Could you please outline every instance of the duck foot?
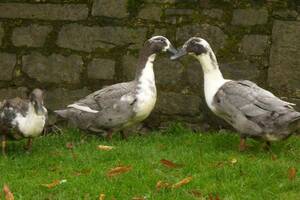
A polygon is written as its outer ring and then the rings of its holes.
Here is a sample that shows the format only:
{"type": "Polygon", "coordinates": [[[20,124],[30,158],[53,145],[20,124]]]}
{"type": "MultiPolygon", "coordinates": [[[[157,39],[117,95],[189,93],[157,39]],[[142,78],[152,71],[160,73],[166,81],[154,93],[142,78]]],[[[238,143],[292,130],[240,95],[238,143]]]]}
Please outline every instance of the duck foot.
{"type": "Polygon", "coordinates": [[[270,151],[271,149],[271,142],[270,141],[266,141],[264,144],[263,142],[262,149],[266,151],[270,151]]]}
{"type": "Polygon", "coordinates": [[[243,152],[247,149],[248,145],[246,145],[246,139],[244,138],[240,138],[239,149],[240,152],[243,152]]]}
{"type": "Polygon", "coordinates": [[[109,141],[113,140],[112,139],[113,132],[112,131],[108,131],[106,137],[107,140],[109,141]]]}
{"type": "Polygon", "coordinates": [[[28,138],[27,143],[24,147],[24,148],[29,154],[31,152],[32,148],[32,138],[28,138]]]}
{"type": "Polygon", "coordinates": [[[1,140],[2,153],[3,157],[7,158],[6,151],[6,145],[7,141],[6,140],[6,136],[4,135],[2,135],[1,140]]]}

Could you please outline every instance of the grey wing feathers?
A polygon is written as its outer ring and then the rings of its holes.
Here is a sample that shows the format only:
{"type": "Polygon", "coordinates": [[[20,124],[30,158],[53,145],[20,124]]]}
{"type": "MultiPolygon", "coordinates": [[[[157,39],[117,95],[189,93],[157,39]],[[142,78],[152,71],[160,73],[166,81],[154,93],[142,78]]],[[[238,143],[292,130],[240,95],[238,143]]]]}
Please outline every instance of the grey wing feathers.
{"type": "Polygon", "coordinates": [[[235,117],[245,118],[251,122],[254,122],[253,127],[250,127],[256,129],[258,133],[263,130],[272,132],[274,129],[278,128],[279,129],[289,125],[292,122],[296,120],[300,117],[300,113],[296,112],[292,107],[293,104],[282,100],[277,97],[270,92],[259,87],[254,83],[250,81],[229,81],[222,86],[219,90],[215,96],[214,102],[219,111],[226,113],[231,120],[235,117]]]}

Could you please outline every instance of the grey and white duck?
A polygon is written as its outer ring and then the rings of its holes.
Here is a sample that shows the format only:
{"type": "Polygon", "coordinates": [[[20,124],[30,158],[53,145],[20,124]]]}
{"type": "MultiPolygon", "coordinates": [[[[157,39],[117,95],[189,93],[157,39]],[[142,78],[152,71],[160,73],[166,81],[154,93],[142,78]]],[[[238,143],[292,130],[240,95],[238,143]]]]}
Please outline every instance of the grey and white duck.
{"type": "Polygon", "coordinates": [[[233,81],[235,80],[224,79],[218,65],[216,57],[208,42],[201,38],[197,37],[188,39],[178,53],[170,58],[174,60],[189,53],[194,56],[200,63],[202,67],[204,75],[204,89],[206,102],[211,111],[233,126],[240,134],[240,145],[239,147],[241,151],[245,150],[246,146],[245,142],[247,137],[255,138],[264,140],[269,147],[271,141],[275,141],[285,139],[292,135],[296,130],[300,128],[300,113],[293,108],[294,104],[284,101],[280,99],[270,92],[258,86],[251,81],[245,80],[233,81]]]}
{"type": "Polygon", "coordinates": [[[30,150],[32,145],[32,139],[40,135],[43,131],[47,118],[47,110],[44,106],[43,99],[43,94],[42,90],[38,89],[34,89],[29,96],[29,99],[22,99],[18,97],[12,99],[8,99],[1,102],[0,109],[0,125],[2,140],[2,151],[3,155],[6,155],[6,144],[7,138],[13,139],[17,139],[28,138],[28,141],[26,147],[27,150],[30,150]]]}
{"type": "Polygon", "coordinates": [[[127,137],[123,131],[125,128],[142,121],[148,117],[155,106],[157,95],[154,72],[153,67],[153,63],[158,53],[169,51],[176,54],[176,49],[173,47],[168,39],[162,36],[155,36],[146,41],[140,52],[136,70],[136,75],[134,81],[120,83],[109,86],[95,92],[67,106],[66,109],[55,111],[58,115],[68,120],[73,125],[83,130],[99,133],[106,133],[107,138],[111,139],[113,132],[120,131],[123,137],[127,137]]]}

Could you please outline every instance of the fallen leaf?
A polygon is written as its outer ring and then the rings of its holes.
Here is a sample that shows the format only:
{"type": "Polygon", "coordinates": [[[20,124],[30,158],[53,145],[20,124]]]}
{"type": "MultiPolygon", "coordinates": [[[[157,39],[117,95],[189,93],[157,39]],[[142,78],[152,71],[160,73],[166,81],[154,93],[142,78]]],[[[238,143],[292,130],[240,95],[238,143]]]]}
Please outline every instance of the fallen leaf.
{"type": "Polygon", "coordinates": [[[202,193],[199,191],[194,189],[194,190],[189,191],[189,194],[190,192],[193,196],[198,198],[203,197],[202,193]]]}
{"type": "Polygon", "coordinates": [[[238,162],[236,158],[232,158],[230,161],[231,164],[234,165],[238,162]]]}
{"type": "Polygon", "coordinates": [[[156,185],[156,189],[159,190],[169,188],[171,187],[171,184],[166,182],[160,181],[158,181],[156,185]]]}
{"type": "Polygon", "coordinates": [[[105,194],[100,194],[99,196],[99,200],[105,200],[105,194]]]}
{"type": "Polygon", "coordinates": [[[7,184],[4,184],[3,189],[3,191],[5,195],[5,200],[14,200],[14,196],[12,192],[10,190],[7,184]]]}
{"type": "Polygon", "coordinates": [[[107,151],[109,151],[115,148],[116,147],[103,145],[98,145],[98,147],[96,147],[100,150],[107,151]]]}
{"type": "Polygon", "coordinates": [[[185,178],[180,181],[179,182],[172,185],[172,188],[178,188],[189,183],[192,179],[191,175],[190,177],[185,178]]]}
{"type": "Polygon", "coordinates": [[[272,154],[271,157],[271,158],[273,161],[277,160],[277,155],[276,154],[272,154]]]}
{"type": "Polygon", "coordinates": [[[220,200],[220,199],[218,195],[217,193],[215,197],[211,194],[209,194],[209,200],[220,200]]]}
{"type": "Polygon", "coordinates": [[[133,197],[132,200],[147,200],[143,197],[133,197]]]}
{"type": "Polygon", "coordinates": [[[42,186],[47,187],[49,189],[56,187],[56,186],[66,182],[68,181],[64,179],[62,180],[55,180],[52,182],[48,184],[42,184],[42,186]]]}
{"type": "Polygon", "coordinates": [[[66,144],[66,148],[69,149],[73,149],[74,147],[73,143],[69,142],[67,143],[66,144]]]}
{"type": "Polygon", "coordinates": [[[75,176],[88,175],[93,171],[90,169],[83,169],[79,171],[75,171],[73,175],[75,176]]]}
{"type": "Polygon", "coordinates": [[[289,180],[294,180],[296,178],[297,170],[295,167],[290,167],[288,171],[288,176],[289,180]]]}
{"type": "Polygon", "coordinates": [[[160,160],[161,164],[163,164],[165,167],[170,168],[178,168],[183,166],[179,164],[175,164],[174,162],[164,159],[162,159],[160,160]]]}
{"type": "Polygon", "coordinates": [[[110,177],[111,177],[122,174],[123,173],[129,172],[132,168],[131,166],[118,166],[120,167],[116,167],[108,171],[107,176],[110,177]]]}

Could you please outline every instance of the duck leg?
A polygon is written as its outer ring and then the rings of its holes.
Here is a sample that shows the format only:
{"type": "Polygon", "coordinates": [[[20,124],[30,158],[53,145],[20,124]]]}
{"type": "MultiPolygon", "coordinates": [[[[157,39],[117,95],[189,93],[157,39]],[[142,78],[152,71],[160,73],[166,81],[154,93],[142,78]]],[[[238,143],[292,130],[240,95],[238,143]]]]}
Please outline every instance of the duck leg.
{"type": "Polygon", "coordinates": [[[121,130],[120,135],[121,133],[121,138],[124,140],[128,140],[128,132],[124,130],[121,130]]]}
{"type": "Polygon", "coordinates": [[[32,147],[32,138],[29,137],[27,141],[27,143],[24,147],[25,150],[27,151],[31,151],[32,147]]]}
{"type": "Polygon", "coordinates": [[[5,158],[6,156],[6,143],[7,143],[6,139],[6,135],[2,135],[1,140],[2,154],[5,158]]]}
{"type": "Polygon", "coordinates": [[[246,138],[241,137],[240,139],[239,148],[240,153],[241,152],[245,151],[247,147],[246,142],[246,138]]]}
{"type": "Polygon", "coordinates": [[[106,139],[110,141],[112,140],[113,131],[109,130],[110,131],[107,131],[106,139]]]}

